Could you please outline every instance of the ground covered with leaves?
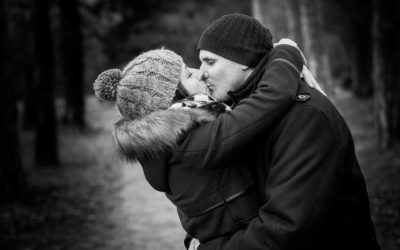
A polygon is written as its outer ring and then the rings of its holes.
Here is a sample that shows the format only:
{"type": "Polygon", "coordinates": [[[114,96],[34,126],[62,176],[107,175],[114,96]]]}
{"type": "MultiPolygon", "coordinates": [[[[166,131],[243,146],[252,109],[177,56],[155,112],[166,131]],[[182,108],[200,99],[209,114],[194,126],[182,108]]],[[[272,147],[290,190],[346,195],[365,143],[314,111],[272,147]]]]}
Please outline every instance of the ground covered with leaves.
{"type": "MultiPolygon", "coordinates": [[[[88,130],[81,132],[62,125],[59,130],[60,138],[60,151],[61,165],[53,168],[42,168],[34,167],[32,154],[33,136],[30,132],[23,132],[22,146],[29,189],[26,201],[5,206],[0,206],[0,250],[48,250],[69,249],[78,250],[101,249],[120,250],[131,249],[135,250],[184,249],[182,242],[184,235],[178,220],[175,209],[162,194],[155,191],[147,184],[139,165],[128,165],[119,160],[115,154],[111,133],[112,124],[118,119],[117,111],[112,105],[100,103],[91,96],[87,101],[87,112],[88,130]]],[[[336,105],[344,115],[352,131],[356,144],[356,149],[363,172],[366,178],[371,201],[373,216],[379,240],[383,250],[394,250],[400,248],[400,147],[382,152],[376,149],[376,136],[373,127],[372,100],[356,100],[350,94],[343,92],[337,100],[336,105]]]]}

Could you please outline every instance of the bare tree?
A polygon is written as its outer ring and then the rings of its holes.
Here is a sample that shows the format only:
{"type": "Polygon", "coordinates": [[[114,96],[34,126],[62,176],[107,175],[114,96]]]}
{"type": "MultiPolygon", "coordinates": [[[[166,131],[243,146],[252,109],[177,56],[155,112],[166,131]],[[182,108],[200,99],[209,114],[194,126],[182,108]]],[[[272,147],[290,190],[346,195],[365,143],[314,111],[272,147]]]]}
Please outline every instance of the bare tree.
{"type": "Polygon", "coordinates": [[[341,35],[344,37],[348,37],[349,44],[348,44],[350,55],[352,83],[352,88],[355,94],[360,97],[370,97],[372,94],[372,53],[373,49],[371,28],[372,26],[372,0],[366,0],[364,1],[343,1],[341,4],[345,18],[349,19],[348,26],[341,35]]]}
{"type": "Polygon", "coordinates": [[[81,17],[79,11],[79,0],[67,0],[69,1],[59,0],[60,14],[60,34],[61,64],[62,68],[61,72],[64,85],[65,93],[66,108],[63,120],[68,123],[75,125],[82,128],[85,124],[84,119],[84,98],[83,75],[84,69],[83,56],[83,39],[81,29],[81,17]]]}
{"type": "Polygon", "coordinates": [[[16,98],[14,88],[15,84],[12,76],[7,75],[10,55],[8,54],[9,48],[6,19],[6,6],[4,0],[0,0],[0,85],[0,90],[3,95],[0,99],[0,108],[1,112],[0,117],[0,123],[2,124],[0,146],[1,153],[0,156],[0,200],[3,202],[14,200],[22,198],[25,192],[25,179],[20,154],[19,139],[19,135],[17,127],[17,119],[16,98]]]}
{"type": "Polygon", "coordinates": [[[35,57],[37,61],[36,65],[35,78],[34,94],[37,99],[37,108],[35,148],[35,164],[43,166],[53,166],[58,164],[58,151],[57,128],[54,101],[54,88],[53,84],[54,78],[54,67],[53,48],[52,37],[50,29],[49,12],[49,0],[35,0],[35,16],[36,20],[35,37],[35,57]]]}
{"type": "Polygon", "coordinates": [[[23,128],[29,130],[34,129],[36,116],[35,115],[36,106],[35,97],[33,94],[34,65],[33,60],[33,34],[34,24],[32,16],[33,8],[33,4],[32,0],[7,1],[7,14],[9,21],[7,25],[10,40],[9,49],[13,55],[10,59],[10,66],[9,71],[13,76],[13,80],[15,84],[17,96],[24,98],[23,107],[23,128]]]}
{"type": "Polygon", "coordinates": [[[400,70],[399,62],[400,56],[400,49],[398,45],[400,42],[400,33],[398,29],[400,23],[400,19],[398,15],[400,11],[400,3],[395,0],[390,0],[384,1],[374,0],[373,5],[373,31],[374,45],[373,49],[374,69],[373,68],[375,98],[374,96],[376,124],[378,135],[379,145],[384,148],[388,148],[400,141],[400,70]]]}
{"type": "Polygon", "coordinates": [[[277,0],[261,1],[252,1],[253,11],[264,24],[273,31],[273,35],[277,37],[276,41],[284,37],[292,38],[303,51],[308,61],[308,66],[319,82],[331,98],[334,99],[334,88],[331,73],[330,59],[325,39],[326,39],[324,27],[324,22],[323,3],[317,1],[305,0],[291,0],[281,1],[277,0]],[[278,15],[273,13],[278,11],[278,15]]]}
{"type": "MultiPolygon", "coordinates": [[[[329,97],[334,98],[334,88],[330,70],[330,63],[329,56],[326,45],[325,37],[323,26],[324,28],[323,8],[322,3],[318,1],[306,0],[302,0],[296,1],[299,6],[292,9],[298,8],[300,11],[300,28],[303,39],[302,42],[304,46],[304,51],[308,61],[308,66],[327,93],[329,97]]],[[[293,5],[297,3],[292,3],[293,5]]]]}
{"type": "Polygon", "coordinates": [[[300,3],[301,2],[297,1],[286,0],[286,5],[287,11],[285,12],[286,14],[286,18],[288,21],[288,27],[290,34],[294,37],[294,41],[298,44],[299,48],[303,49],[304,48],[303,41],[304,39],[301,27],[302,26],[302,22],[300,8],[300,3]]]}

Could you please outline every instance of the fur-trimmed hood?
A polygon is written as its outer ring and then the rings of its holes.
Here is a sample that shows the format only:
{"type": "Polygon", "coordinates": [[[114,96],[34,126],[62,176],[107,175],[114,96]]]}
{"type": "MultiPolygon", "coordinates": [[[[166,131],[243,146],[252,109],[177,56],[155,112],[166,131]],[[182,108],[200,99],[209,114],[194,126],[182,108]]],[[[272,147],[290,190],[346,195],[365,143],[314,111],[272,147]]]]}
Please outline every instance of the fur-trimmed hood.
{"type": "Polygon", "coordinates": [[[114,134],[120,154],[130,161],[141,159],[145,159],[156,158],[166,153],[170,153],[183,138],[184,134],[200,124],[212,121],[216,119],[216,114],[204,109],[195,108],[193,109],[181,108],[179,109],[172,109],[156,111],[148,115],[138,119],[132,120],[125,118],[121,118],[115,125],[114,130],[114,134]]]}

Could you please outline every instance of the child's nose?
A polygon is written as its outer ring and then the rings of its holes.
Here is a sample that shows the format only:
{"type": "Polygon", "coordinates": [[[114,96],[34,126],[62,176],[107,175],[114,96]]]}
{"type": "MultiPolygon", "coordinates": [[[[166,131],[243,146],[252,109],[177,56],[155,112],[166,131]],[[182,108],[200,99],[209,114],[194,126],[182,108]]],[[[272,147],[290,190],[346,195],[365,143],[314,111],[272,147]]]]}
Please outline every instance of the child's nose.
{"type": "Polygon", "coordinates": [[[203,76],[202,77],[202,72],[199,70],[195,69],[192,74],[193,74],[196,79],[200,81],[201,81],[203,76]]]}

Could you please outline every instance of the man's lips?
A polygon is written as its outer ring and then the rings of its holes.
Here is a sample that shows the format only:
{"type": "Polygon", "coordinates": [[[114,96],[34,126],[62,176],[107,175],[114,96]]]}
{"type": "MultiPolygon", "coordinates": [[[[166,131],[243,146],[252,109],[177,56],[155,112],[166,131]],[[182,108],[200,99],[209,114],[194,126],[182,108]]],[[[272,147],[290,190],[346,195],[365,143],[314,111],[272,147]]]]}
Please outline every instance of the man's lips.
{"type": "Polygon", "coordinates": [[[212,87],[207,87],[207,93],[211,95],[213,92],[214,91],[212,87]]]}
{"type": "Polygon", "coordinates": [[[210,83],[209,81],[205,81],[204,83],[205,83],[207,90],[211,91],[213,88],[213,87],[210,83]]]}

